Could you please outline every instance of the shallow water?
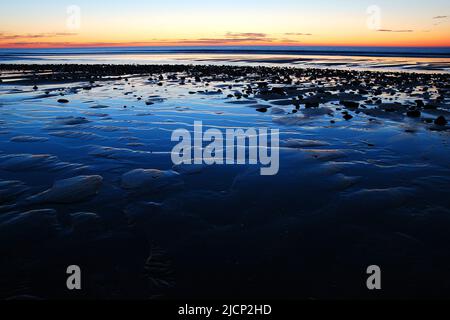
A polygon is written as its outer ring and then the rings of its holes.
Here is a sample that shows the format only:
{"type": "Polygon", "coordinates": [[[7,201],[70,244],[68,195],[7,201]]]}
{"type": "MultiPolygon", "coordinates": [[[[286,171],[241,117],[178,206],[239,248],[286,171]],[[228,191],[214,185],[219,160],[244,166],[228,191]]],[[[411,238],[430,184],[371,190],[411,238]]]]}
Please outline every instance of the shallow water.
{"type": "Polygon", "coordinates": [[[350,70],[394,71],[429,73],[450,73],[450,49],[446,47],[439,48],[387,47],[287,47],[268,46],[218,47],[212,47],[154,47],[70,48],[48,49],[0,49],[0,63],[25,64],[33,63],[44,64],[175,64],[206,64],[248,66],[284,66],[300,68],[328,68],[350,70]]]}
{"type": "MultiPolygon", "coordinates": [[[[448,130],[433,131],[433,126],[395,112],[374,116],[367,112],[351,112],[353,119],[346,121],[342,117],[339,101],[328,101],[316,109],[302,109],[293,115],[294,106],[279,99],[241,98],[227,97],[250,83],[246,80],[178,84],[176,80],[164,80],[162,87],[142,76],[130,76],[129,81],[113,80],[98,82],[89,90],[82,90],[86,83],[42,85],[35,91],[29,86],[1,84],[0,90],[0,183],[1,205],[0,210],[1,296],[30,295],[49,297],[69,295],[57,282],[65,276],[63,266],[78,262],[89,277],[83,297],[228,297],[317,298],[369,296],[365,288],[365,269],[372,264],[379,264],[387,271],[385,295],[390,297],[449,296],[450,283],[445,276],[450,264],[448,248],[450,221],[450,136],[448,130]],[[192,131],[195,120],[202,120],[205,127],[217,129],[259,127],[279,129],[282,141],[280,173],[271,177],[260,176],[258,166],[206,166],[187,172],[152,188],[129,188],[121,177],[135,169],[173,170],[170,153],[175,144],[169,140],[174,129],[185,128],[192,131]],[[68,193],[39,194],[53,186],[55,181],[81,176],[100,176],[103,181],[82,182],[81,189],[69,189],[68,193]],[[266,113],[256,111],[255,102],[268,108],[266,113]],[[18,214],[39,209],[50,210],[22,216],[18,214]],[[68,99],[69,103],[58,103],[61,98],[68,99]]],[[[399,92],[392,96],[382,96],[383,102],[413,104],[418,95],[399,92]]],[[[311,84],[305,80],[298,88],[308,88],[311,84]]],[[[429,117],[435,118],[437,111],[430,111],[429,117]]],[[[441,108],[438,113],[447,115],[448,111],[441,108]]],[[[430,88],[431,97],[437,94],[430,88]]]]}

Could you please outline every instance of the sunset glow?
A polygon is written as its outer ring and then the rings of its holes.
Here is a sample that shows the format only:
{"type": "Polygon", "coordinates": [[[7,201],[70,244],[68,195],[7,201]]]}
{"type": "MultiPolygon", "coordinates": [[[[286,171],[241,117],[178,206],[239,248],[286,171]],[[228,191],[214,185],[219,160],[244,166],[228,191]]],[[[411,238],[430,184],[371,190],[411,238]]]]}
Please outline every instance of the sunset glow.
{"type": "Polygon", "coordinates": [[[262,1],[230,1],[221,4],[211,1],[167,1],[163,2],[134,0],[120,3],[111,3],[107,1],[88,1],[82,0],[74,2],[45,0],[46,1],[26,1],[0,4],[0,47],[5,48],[120,46],[154,46],[265,45],[332,46],[450,46],[450,5],[447,0],[415,1],[340,1],[320,0],[312,2],[281,0],[276,2],[262,1]]]}

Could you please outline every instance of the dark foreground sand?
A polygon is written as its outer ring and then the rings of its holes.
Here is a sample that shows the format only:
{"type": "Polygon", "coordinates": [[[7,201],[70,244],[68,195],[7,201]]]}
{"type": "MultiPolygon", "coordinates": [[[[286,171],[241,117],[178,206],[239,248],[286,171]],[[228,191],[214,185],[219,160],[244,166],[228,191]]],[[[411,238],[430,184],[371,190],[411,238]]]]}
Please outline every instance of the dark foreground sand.
{"type": "Polygon", "coordinates": [[[387,297],[450,297],[449,267],[450,219],[450,141],[448,120],[450,116],[450,76],[445,74],[392,73],[283,68],[214,66],[0,65],[0,297],[79,298],[318,298],[387,297]],[[191,130],[195,120],[202,120],[205,126],[216,129],[261,127],[281,130],[280,173],[272,177],[261,177],[255,166],[173,166],[170,157],[172,131],[179,128],[191,130]],[[71,264],[79,264],[83,269],[85,289],[78,293],[67,292],[65,285],[65,268],[71,264]],[[373,295],[365,286],[367,265],[378,264],[384,269],[383,292],[373,295]]]}

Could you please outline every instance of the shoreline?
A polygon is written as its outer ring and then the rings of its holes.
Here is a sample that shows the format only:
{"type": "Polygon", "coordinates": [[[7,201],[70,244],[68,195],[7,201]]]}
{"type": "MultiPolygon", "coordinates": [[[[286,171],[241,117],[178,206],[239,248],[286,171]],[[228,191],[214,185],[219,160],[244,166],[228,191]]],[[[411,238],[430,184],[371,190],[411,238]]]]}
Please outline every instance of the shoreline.
{"type": "MultiPolygon", "coordinates": [[[[74,92],[81,90],[87,92],[115,82],[129,85],[134,80],[142,81],[146,84],[158,88],[174,86],[180,89],[192,86],[204,86],[204,90],[188,92],[192,95],[212,95],[223,98],[230,103],[241,104],[250,104],[259,103],[258,112],[277,112],[277,105],[291,108],[282,112],[289,117],[283,120],[284,124],[289,124],[294,116],[312,110],[316,112],[327,105],[340,106],[330,113],[339,112],[348,123],[362,115],[369,116],[372,120],[382,118],[421,123],[431,131],[445,131],[449,130],[450,108],[449,102],[450,90],[450,74],[439,74],[408,73],[388,71],[372,71],[329,69],[257,66],[210,65],[179,65],[163,64],[159,65],[65,64],[42,65],[36,64],[0,64],[0,87],[4,85],[32,86],[31,91],[38,92],[45,86],[79,83],[76,87],[69,88],[74,92]],[[233,89],[233,84],[241,83],[240,88],[233,89]]],[[[40,98],[51,98],[56,90],[48,88],[41,93],[40,98]]],[[[125,94],[133,94],[133,88],[125,94]]],[[[143,102],[141,97],[137,102],[143,102]]],[[[331,123],[336,123],[336,118],[331,123]]]]}
{"type": "MultiPolygon", "coordinates": [[[[224,65],[210,65],[180,64],[176,65],[168,64],[149,65],[127,64],[11,64],[0,64],[0,83],[20,84],[30,82],[34,82],[38,84],[46,81],[51,82],[64,80],[68,82],[72,82],[95,79],[96,81],[101,80],[101,77],[118,77],[128,75],[139,76],[168,73],[178,73],[199,74],[206,76],[215,76],[219,75],[236,76],[246,76],[251,73],[262,75],[275,75],[280,72],[285,76],[296,76],[302,74],[308,75],[315,72],[319,76],[360,77],[370,75],[382,75],[397,76],[403,79],[413,80],[419,78],[426,81],[433,79],[448,82],[450,79],[450,74],[441,72],[431,73],[427,73],[403,71],[380,71],[348,70],[328,68],[301,68],[277,66],[246,66],[224,65]],[[8,72],[15,72],[29,72],[36,77],[13,82],[6,82],[3,73],[8,72]],[[63,74],[66,76],[71,77],[69,81],[58,76],[63,74]],[[41,74],[44,72],[52,72],[52,78],[47,74],[41,74]]],[[[21,73],[19,77],[23,78],[25,74],[21,73]]],[[[105,80],[114,80],[110,78],[105,80]]]]}

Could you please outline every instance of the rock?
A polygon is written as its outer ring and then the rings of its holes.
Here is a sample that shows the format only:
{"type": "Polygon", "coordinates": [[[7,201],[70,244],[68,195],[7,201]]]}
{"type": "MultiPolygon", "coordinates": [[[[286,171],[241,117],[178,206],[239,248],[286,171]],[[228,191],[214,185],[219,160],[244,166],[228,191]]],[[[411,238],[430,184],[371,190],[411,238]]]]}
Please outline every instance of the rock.
{"type": "Polygon", "coordinates": [[[360,104],[358,102],[350,101],[340,101],[340,104],[346,107],[347,108],[351,109],[355,109],[359,108],[360,104]]]}
{"type": "Polygon", "coordinates": [[[140,189],[145,192],[155,192],[170,188],[181,185],[183,182],[179,173],[171,170],[169,171],[162,171],[154,169],[137,169],[129,172],[123,175],[121,183],[122,188],[131,190],[136,189],[140,189]]]}
{"type": "Polygon", "coordinates": [[[60,99],[56,102],[63,104],[69,103],[69,100],[65,99],[60,99]]]}
{"type": "Polygon", "coordinates": [[[95,175],[97,176],[80,176],[58,181],[55,182],[52,188],[34,196],[28,198],[27,201],[34,203],[61,203],[63,204],[80,202],[88,199],[98,194],[103,182],[103,177],[95,175]]]}
{"type": "Polygon", "coordinates": [[[438,106],[439,105],[431,104],[427,104],[424,106],[425,110],[437,110],[438,106]]]}
{"type": "Polygon", "coordinates": [[[417,107],[422,108],[425,106],[423,100],[417,100],[415,101],[417,105],[417,107]]]}
{"type": "Polygon", "coordinates": [[[257,109],[256,110],[256,111],[261,113],[265,113],[269,110],[266,108],[259,108],[257,109]]]}
{"type": "Polygon", "coordinates": [[[273,93],[279,95],[285,95],[286,93],[284,88],[280,87],[275,87],[271,89],[271,93],[273,93]]]}
{"type": "Polygon", "coordinates": [[[352,117],[350,114],[346,114],[342,117],[347,121],[348,121],[352,119],[353,119],[353,115],[352,117]]]}
{"type": "Polygon", "coordinates": [[[418,110],[411,110],[407,112],[407,116],[413,118],[417,118],[421,117],[421,112],[418,110]]]}
{"type": "Polygon", "coordinates": [[[381,103],[379,107],[380,109],[385,111],[386,112],[406,112],[407,110],[408,109],[404,106],[400,104],[396,103],[381,103]]]}
{"type": "Polygon", "coordinates": [[[440,116],[434,121],[435,125],[442,126],[443,126],[447,125],[448,121],[446,120],[444,116],[440,116]]]}
{"type": "Polygon", "coordinates": [[[305,104],[305,108],[318,108],[320,106],[319,102],[306,102],[305,104]]]}

